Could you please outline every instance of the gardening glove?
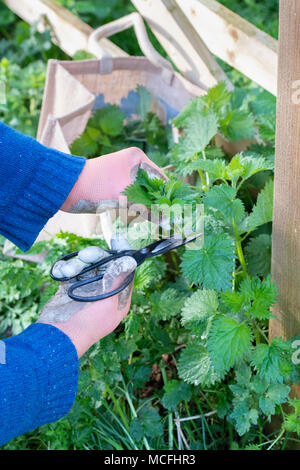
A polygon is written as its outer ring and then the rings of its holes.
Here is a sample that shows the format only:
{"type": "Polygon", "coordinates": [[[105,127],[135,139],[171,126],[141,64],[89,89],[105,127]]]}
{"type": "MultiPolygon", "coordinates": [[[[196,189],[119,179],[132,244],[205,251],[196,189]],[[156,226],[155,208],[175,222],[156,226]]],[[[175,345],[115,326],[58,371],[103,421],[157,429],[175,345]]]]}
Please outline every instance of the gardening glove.
{"type": "MultiPolygon", "coordinates": [[[[113,331],[119,324],[129,311],[132,291],[133,282],[117,295],[101,300],[93,302],[80,302],[72,300],[66,292],[74,280],[69,281],[61,283],[56,295],[43,307],[38,322],[50,324],[56,327],[65,333],[71,340],[75,346],[79,358],[96,342],[113,331]]],[[[81,296],[93,297],[115,289],[121,286],[124,281],[135,269],[137,265],[135,259],[129,256],[124,256],[108,263],[104,269],[103,279],[82,287],[75,292],[81,296]]],[[[80,258],[85,259],[91,252],[91,248],[99,250],[103,252],[102,257],[108,256],[109,254],[97,247],[89,247],[80,251],[77,257],[72,259],[73,265],[66,261],[64,266],[59,262],[55,264],[55,269],[61,272],[62,278],[68,270],[76,269],[78,274],[83,269],[83,265],[80,266],[80,258]]],[[[85,276],[88,278],[98,274],[101,267],[97,270],[86,273],[81,276],[83,280],[85,276]]],[[[58,272],[54,275],[59,277],[58,272]]]]}
{"type": "Polygon", "coordinates": [[[98,213],[103,212],[109,209],[117,209],[119,206],[119,199],[125,188],[135,180],[139,168],[144,170],[153,178],[162,178],[167,179],[163,172],[147,157],[143,151],[138,148],[133,147],[96,158],[87,161],[79,177],[67,199],[61,208],[64,211],[74,213],[98,213]]]}

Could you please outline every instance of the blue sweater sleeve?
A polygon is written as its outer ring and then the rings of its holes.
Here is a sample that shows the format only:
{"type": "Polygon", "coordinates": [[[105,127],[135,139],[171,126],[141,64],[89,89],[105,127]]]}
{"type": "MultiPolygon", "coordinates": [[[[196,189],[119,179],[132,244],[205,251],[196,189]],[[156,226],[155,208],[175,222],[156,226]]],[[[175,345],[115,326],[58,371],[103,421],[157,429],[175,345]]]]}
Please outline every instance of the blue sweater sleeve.
{"type": "Polygon", "coordinates": [[[28,250],[46,223],[59,209],[67,198],[86,162],[85,158],[70,155],[45,147],[32,138],[25,136],[0,122],[0,234],[6,237],[24,251],[28,250]]]}
{"type": "MultiPolygon", "coordinates": [[[[58,329],[52,326],[43,324],[33,324],[19,335],[0,342],[0,445],[25,432],[43,424],[55,421],[67,413],[74,402],[77,387],[78,359],[76,349],[68,337],[58,329]]],[[[86,160],[83,158],[65,154],[45,147],[32,138],[26,137],[0,122],[0,233],[9,239],[23,250],[29,249],[43,227],[64,203],[82,170],[86,160]]]]}
{"type": "Polygon", "coordinates": [[[58,420],[70,410],[76,396],[78,373],[78,359],[76,349],[68,337],[57,328],[47,324],[33,324],[20,334],[16,336],[0,342],[0,446],[14,438],[41,425],[58,420]]]}

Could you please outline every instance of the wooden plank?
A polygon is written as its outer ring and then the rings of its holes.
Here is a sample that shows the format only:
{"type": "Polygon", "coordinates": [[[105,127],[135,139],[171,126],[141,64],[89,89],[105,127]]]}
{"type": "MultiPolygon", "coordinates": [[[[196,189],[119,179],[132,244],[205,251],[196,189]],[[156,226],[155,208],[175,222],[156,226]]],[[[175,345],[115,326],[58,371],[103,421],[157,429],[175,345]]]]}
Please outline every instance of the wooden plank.
{"type": "Polygon", "coordinates": [[[276,40],[260,30],[215,0],[176,0],[177,4],[179,5],[203,40],[211,52],[275,95],[277,88],[277,65],[278,57],[277,55],[278,45],[276,40]]]}
{"type": "MultiPolygon", "coordinates": [[[[300,39],[299,35],[300,21],[300,0],[280,0],[279,40],[278,95],[275,164],[275,184],[272,262],[272,276],[279,288],[278,302],[274,307],[274,313],[278,318],[270,320],[270,337],[280,336],[287,338],[300,333],[300,181],[300,92],[300,60],[300,39]]],[[[299,398],[300,387],[297,386],[296,392],[299,398]]]]}
{"type": "MultiPolygon", "coordinates": [[[[63,51],[72,56],[79,50],[84,50],[88,51],[88,39],[93,30],[90,26],[82,21],[68,10],[52,0],[3,0],[6,5],[15,13],[24,20],[30,24],[39,21],[38,29],[41,31],[45,30],[49,24],[53,33],[54,39],[57,44],[63,51]]],[[[99,41],[114,57],[127,56],[124,51],[107,39],[99,41]]]]}
{"type": "Polygon", "coordinates": [[[219,80],[226,80],[231,88],[231,85],[223,70],[217,63],[210,53],[206,46],[185,15],[178,6],[175,0],[133,0],[131,1],[150,26],[153,32],[177,67],[184,76],[194,83],[206,89],[215,85],[219,80]]]}

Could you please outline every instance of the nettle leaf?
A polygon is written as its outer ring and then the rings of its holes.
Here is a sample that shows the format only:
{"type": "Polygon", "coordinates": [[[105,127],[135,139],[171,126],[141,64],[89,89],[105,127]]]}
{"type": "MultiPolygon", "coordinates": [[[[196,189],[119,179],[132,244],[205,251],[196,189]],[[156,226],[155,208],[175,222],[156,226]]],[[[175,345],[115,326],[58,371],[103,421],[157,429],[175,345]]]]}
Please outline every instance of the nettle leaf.
{"type": "Polygon", "coordinates": [[[245,304],[245,300],[244,295],[236,291],[232,292],[231,291],[221,292],[221,297],[226,306],[229,307],[229,308],[232,312],[237,313],[243,308],[245,304]]]}
{"type": "Polygon", "coordinates": [[[191,386],[187,383],[181,381],[175,380],[170,380],[164,387],[165,392],[163,396],[161,401],[163,406],[168,409],[175,411],[179,403],[184,400],[188,402],[191,398],[193,390],[191,386]]]}
{"type": "Polygon", "coordinates": [[[287,400],[290,391],[290,387],[286,385],[282,384],[273,384],[268,387],[267,391],[264,395],[259,397],[259,405],[263,413],[268,416],[275,414],[276,405],[279,405],[287,400]]]}
{"type": "Polygon", "coordinates": [[[213,137],[217,134],[218,130],[218,120],[214,112],[208,110],[204,110],[206,111],[201,114],[196,112],[186,119],[185,131],[186,137],[193,140],[195,148],[197,149],[196,152],[201,152],[210,142],[213,137]]]}
{"type": "Polygon", "coordinates": [[[250,430],[251,425],[256,425],[259,417],[258,412],[256,408],[250,408],[247,403],[243,401],[237,404],[234,408],[232,412],[229,417],[234,421],[235,427],[240,437],[250,430]]]}
{"type": "Polygon", "coordinates": [[[274,168],[274,161],[272,157],[271,159],[272,156],[267,157],[250,155],[249,154],[246,156],[242,156],[241,155],[240,160],[244,168],[244,172],[242,176],[244,181],[245,180],[257,173],[257,172],[269,170],[273,170],[274,168]]]}
{"type": "Polygon", "coordinates": [[[235,155],[231,160],[226,169],[226,174],[228,180],[232,181],[232,184],[235,189],[238,180],[242,177],[245,171],[244,165],[242,164],[241,159],[241,155],[235,155]]]}
{"type": "Polygon", "coordinates": [[[276,127],[276,116],[274,115],[269,115],[258,119],[259,134],[262,140],[268,141],[274,144],[275,143],[276,127]]]}
{"type": "Polygon", "coordinates": [[[219,159],[216,159],[212,160],[199,160],[192,163],[195,165],[195,169],[200,169],[208,172],[211,182],[213,182],[219,179],[225,179],[226,175],[226,165],[224,161],[219,159]]]}
{"type": "Polygon", "coordinates": [[[113,136],[117,136],[122,132],[123,128],[123,124],[125,116],[124,114],[117,105],[108,105],[96,111],[95,112],[92,117],[89,121],[89,125],[96,128],[100,129],[106,134],[113,136]]]}
{"type": "Polygon", "coordinates": [[[226,107],[229,103],[232,95],[232,93],[228,90],[226,82],[223,81],[218,83],[218,84],[208,90],[207,94],[202,98],[212,110],[219,114],[222,109],[226,107]]]}
{"type": "Polygon", "coordinates": [[[251,238],[251,239],[245,248],[245,255],[249,274],[253,275],[257,275],[265,277],[270,273],[271,267],[271,261],[272,239],[271,235],[265,234],[261,234],[256,237],[251,238]]]}
{"type": "MultiPolygon", "coordinates": [[[[224,161],[220,159],[208,160],[201,159],[197,159],[197,160],[186,163],[179,167],[180,169],[180,173],[184,176],[191,174],[195,171],[202,170],[208,172],[210,179],[210,183],[212,183],[220,179],[220,180],[225,179],[226,175],[226,165],[224,161]]],[[[207,153],[207,148],[204,152],[207,153]]]]}
{"type": "Polygon", "coordinates": [[[244,218],[245,212],[243,204],[241,200],[236,198],[236,192],[234,188],[225,184],[223,184],[214,186],[209,190],[204,199],[204,203],[205,207],[211,207],[219,211],[226,220],[231,223],[233,218],[236,222],[240,222],[244,218]]]}
{"type": "Polygon", "coordinates": [[[179,160],[189,161],[192,160],[195,155],[205,149],[212,139],[217,133],[218,129],[218,120],[214,112],[207,109],[202,113],[192,113],[186,119],[184,128],[185,132],[185,136],[179,140],[179,143],[172,148],[179,160]]]}
{"type": "Polygon", "coordinates": [[[251,305],[247,312],[253,316],[253,317],[261,319],[265,318],[265,319],[269,318],[271,313],[270,309],[276,302],[277,292],[277,288],[271,279],[271,276],[268,276],[268,278],[262,281],[257,277],[252,278],[248,277],[243,280],[240,286],[239,291],[244,297],[251,305]]]}
{"type": "Polygon", "coordinates": [[[130,434],[133,438],[134,439],[138,441],[141,441],[144,436],[144,431],[142,422],[137,418],[135,418],[131,421],[130,426],[130,434]]]}
{"type": "Polygon", "coordinates": [[[272,221],[273,211],[273,181],[269,180],[266,184],[262,191],[258,194],[257,202],[252,211],[252,212],[246,220],[247,228],[248,231],[251,231],[260,226],[272,221]]]}
{"type": "Polygon", "coordinates": [[[146,206],[150,208],[152,203],[153,203],[153,200],[151,196],[147,191],[146,189],[141,186],[140,185],[136,180],[135,182],[128,186],[123,192],[123,194],[127,196],[128,200],[128,201],[133,202],[137,204],[141,204],[146,206]]]}
{"type": "Polygon", "coordinates": [[[218,297],[216,292],[212,290],[205,290],[207,289],[200,290],[200,289],[195,292],[186,300],[182,309],[182,322],[184,325],[196,323],[203,321],[212,316],[217,312],[218,306],[218,297]]]}
{"type": "Polygon", "coordinates": [[[186,124],[186,121],[191,115],[202,114],[204,109],[207,107],[202,97],[196,97],[190,100],[189,100],[187,104],[177,117],[173,119],[173,122],[176,127],[180,128],[184,128],[186,124]]]}
{"type": "Polygon", "coordinates": [[[238,141],[244,139],[251,139],[254,135],[254,121],[253,117],[249,112],[241,110],[230,110],[227,115],[226,118],[221,121],[221,127],[220,129],[223,135],[231,141],[238,141]]]}
{"type": "Polygon", "coordinates": [[[292,371],[291,358],[292,351],[289,343],[285,342],[280,338],[274,338],[270,345],[264,344],[258,344],[252,354],[252,359],[251,364],[257,371],[262,379],[264,379],[270,383],[282,383],[288,379],[292,371]]]}
{"type": "Polygon", "coordinates": [[[251,367],[244,362],[242,362],[236,370],[236,380],[239,385],[244,386],[249,389],[250,382],[252,375],[251,367]]]}
{"type": "Polygon", "coordinates": [[[160,416],[158,412],[155,408],[148,404],[142,407],[138,414],[139,419],[142,424],[144,433],[147,437],[151,438],[160,437],[163,433],[163,424],[161,420],[160,416]]]}
{"type": "Polygon", "coordinates": [[[136,180],[131,185],[127,186],[123,192],[128,198],[132,202],[139,204],[143,204],[150,208],[153,204],[160,205],[165,204],[169,206],[178,204],[183,206],[185,203],[200,202],[201,196],[200,191],[192,187],[180,180],[171,177],[168,181],[158,178],[150,178],[146,171],[138,169],[136,180]]]}
{"type": "Polygon", "coordinates": [[[255,100],[249,103],[249,107],[254,114],[256,118],[258,125],[260,136],[263,140],[269,141],[273,143],[275,142],[276,120],[276,98],[265,90],[257,95],[255,100]]]}
{"type": "Polygon", "coordinates": [[[190,342],[181,353],[178,363],[178,369],[179,377],[183,379],[185,382],[196,385],[210,385],[219,381],[221,377],[215,370],[210,359],[207,351],[203,345],[198,344],[195,342],[190,342]]]}
{"type": "Polygon", "coordinates": [[[300,400],[298,399],[290,399],[289,401],[289,405],[295,408],[293,412],[286,415],[285,416],[284,425],[283,423],[284,429],[285,429],[289,432],[293,432],[297,433],[298,437],[300,434],[300,400]]]}
{"type": "Polygon", "coordinates": [[[257,116],[262,115],[271,114],[275,115],[276,111],[276,97],[270,93],[265,90],[264,90],[256,96],[255,100],[251,101],[249,104],[249,106],[252,112],[257,116]]]}
{"type": "Polygon", "coordinates": [[[156,258],[146,260],[144,263],[143,263],[136,269],[134,281],[134,288],[138,290],[144,290],[152,284],[156,283],[163,277],[165,273],[166,267],[165,263],[160,259],[156,258]]]}
{"type": "Polygon", "coordinates": [[[86,132],[85,132],[71,144],[70,149],[72,154],[75,155],[89,157],[94,156],[97,151],[98,147],[99,149],[99,144],[86,132]]]}
{"type": "Polygon", "coordinates": [[[234,269],[235,250],[233,240],[222,233],[218,235],[206,235],[204,242],[204,247],[200,250],[186,250],[182,257],[181,267],[183,274],[196,284],[201,285],[206,289],[227,290],[231,289],[232,277],[232,273],[234,269]]]}
{"type": "Polygon", "coordinates": [[[210,160],[216,159],[220,159],[225,157],[225,154],[222,148],[221,147],[209,146],[205,149],[205,155],[207,159],[212,159],[210,160]]]}
{"type": "Polygon", "coordinates": [[[180,312],[185,300],[185,295],[174,288],[171,287],[166,289],[162,292],[154,292],[150,297],[151,306],[153,314],[157,316],[160,319],[165,320],[169,319],[173,316],[175,316],[180,312]]]}
{"type": "Polygon", "coordinates": [[[231,94],[228,90],[225,82],[220,82],[215,86],[208,90],[205,96],[196,97],[189,101],[185,107],[177,117],[173,121],[176,127],[183,128],[186,126],[186,122],[188,118],[192,115],[202,114],[208,109],[216,113],[217,116],[221,115],[221,112],[228,104],[230,102],[231,94]]]}
{"type": "Polygon", "coordinates": [[[208,341],[208,351],[213,364],[217,372],[225,373],[239,361],[240,361],[250,348],[252,340],[252,332],[246,323],[239,323],[235,320],[224,316],[214,318],[209,334],[208,341]]]}
{"type": "Polygon", "coordinates": [[[227,179],[231,180],[234,187],[236,187],[240,179],[239,188],[243,182],[255,174],[261,171],[272,170],[274,169],[274,162],[269,158],[265,158],[261,156],[257,156],[251,155],[243,156],[242,154],[238,154],[232,158],[226,170],[227,175],[227,179]]]}

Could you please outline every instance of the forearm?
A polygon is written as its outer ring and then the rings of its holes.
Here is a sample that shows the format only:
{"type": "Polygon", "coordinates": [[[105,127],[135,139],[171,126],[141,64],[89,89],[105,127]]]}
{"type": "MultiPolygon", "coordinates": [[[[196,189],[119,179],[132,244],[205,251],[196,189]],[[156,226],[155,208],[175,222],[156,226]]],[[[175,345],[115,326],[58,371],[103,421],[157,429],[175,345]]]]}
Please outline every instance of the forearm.
{"type": "Polygon", "coordinates": [[[9,239],[24,251],[29,249],[41,230],[47,222],[62,206],[76,182],[86,162],[84,158],[65,154],[42,145],[32,138],[22,135],[0,122],[0,233],[9,239]]]}
{"type": "Polygon", "coordinates": [[[78,359],[75,347],[68,337],[58,329],[50,325],[40,324],[34,324],[18,335],[4,341],[5,351],[0,362],[0,446],[13,438],[44,424],[56,421],[66,414],[70,409],[76,397],[78,373],[78,359]]]}

